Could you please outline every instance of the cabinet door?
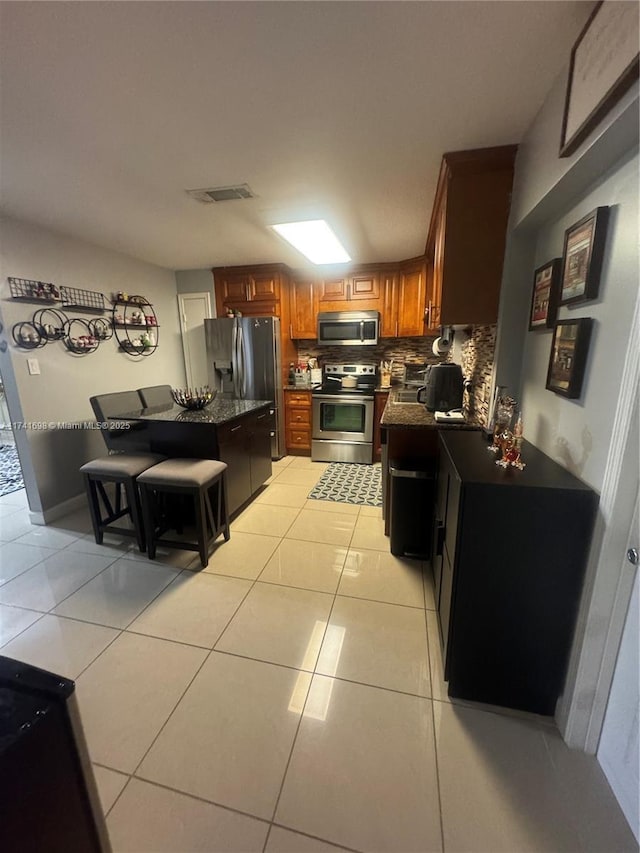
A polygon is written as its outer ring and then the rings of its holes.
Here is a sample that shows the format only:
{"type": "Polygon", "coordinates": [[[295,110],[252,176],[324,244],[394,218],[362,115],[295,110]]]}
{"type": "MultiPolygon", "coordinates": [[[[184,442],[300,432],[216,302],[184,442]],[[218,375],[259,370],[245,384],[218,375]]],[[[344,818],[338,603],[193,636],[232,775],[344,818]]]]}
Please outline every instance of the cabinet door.
{"type": "Polygon", "coordinates": [[[313,339],[317,338],[316,309],[314,295],[314,284],[312,280],[293,280],[291,284],[290,297],[291,325],[291,339],[313,339]]]}
{"type": "Polygon", "coordinates": [[[221,288],[221,297],[223,304],[242,302],[248,301],[249,297],[249,276],[245,274],[235,274],[229,273],[215,278],[215,284],[221,288]]]}
{"type": "Polygon", "coordinates": [[[440,597],[438,612],[438,617],[440,629],[440,636],[443,653],[444,669],[444,678],[448,681],[449,671],[449,662],[447,653],[449,646],[449,631],[451,611],[451,606],[453,586],[453,571],[452,566],[445,548],[442,557],[442,567],[440,597]]]}
{"type": "MultiPolygon", "coordinates": [[[[347,280],[343,278],[337,278],[333,279],[326,279],[318,283],[318,303],[333,303],[346,302],[348,298],[347,280]]],[[[324,306],[322,310],[332,310],[324,306]]],[[[335,309],[340,311],[340,308],[335,309]]]]}
{"type": "Polygon", "coordinates": [[[401,271],[398,296],[398,337],[415,337],[424,335],[425,289],[425,265],[421,264],[418,268],[401,271]]]}
{"type": "Polygon", "coordinates": [[[380,337],[398,337],[397,296],[398,277],[396,272],[391,273],[383,273],[381,276],[381,291],[382,295],[381,314],[381,322],[380,337]]]}
{"type": "Polygon", "coordinates": [[[220,459],[227,464],[227,487],[229,506],[229,514],[233,512],[249,499],[252,493],[251,484],[251,465],[249,451],[249,435],[248,424],[242,422],[225,425],[218,430],[218,436],[220,459]]]}
{"type": "Polygon", "coordinates": [[[363,300],[377,302],[380,300],[380,282],[378,273],[369,273],[367,274],[351,276],[348,285],[348,298],[352,301],[359,301],[363,300]]]}
{"type": "Polygon", "coordinates": [[[280,299],[280,288],[279,275],[271,273],[252,273],[249,277],[248,285],[249,301],[266,301],[272,303],[280,299]]]}
{"type": "Polygon", "coordinates": [[[271,431],[273,418],[268,409],[252,416],[250,427],[251,431],[250,442],[250,466],[251,494],[255,493],[272,474],[271,447],[271,431]]]}

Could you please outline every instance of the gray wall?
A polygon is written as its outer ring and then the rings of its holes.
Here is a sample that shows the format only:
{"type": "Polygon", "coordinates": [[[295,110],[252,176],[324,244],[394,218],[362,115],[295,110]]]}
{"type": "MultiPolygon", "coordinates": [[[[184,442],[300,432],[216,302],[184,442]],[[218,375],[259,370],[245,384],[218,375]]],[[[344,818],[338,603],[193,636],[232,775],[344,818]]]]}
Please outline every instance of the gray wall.
{"type": "MultiPolygon", "coordinates": [[[[6,352],[0,352],[0,368],[7,391],[7,400],[12,420],[35,423],[94,421],[88,397],[97,394],[167,383],[178,387],[186,382],[178,319],[174,272],[14,219],[4,218],[0,221],[0,313],[3,326],[0,340],[9,342],[6,352]],[[160,324],[158,349],[150,357],[134,358],[118,350],[115,337],[101,344],[96,352],[81,356],[71,354],[60,340],[38,350],[24,350],[15,346],[11,337],[12,324],[31,318],[38,304],[16,302],[10,298],[7,276],[27,278],[103,292],[107,297],[119,290],[147,297],[153,304],[160,324]],[[30,356],[38,359],[41,373],[35,376],[28,375],[27,360],[30,356]]],[[[97,431],[56,429],[36,430],[16,429],[15,435],[31,509],[44,513],[83,491],[78,468],[84,461],[107,452],[103,440],[97,431]]],[[[93,316],[69,309],[68,315],[89,318],[93,316]]]]}
{"type": "Polygon", "coordinates": [[[178,293],[194,293],[209,292],[211,296],[212,309],[214,318],[216,316],[215,309],[214,287],[213,276],[211,269],[191,269],[189,270],[179,270],[175,271],[176,287],[178,293]]]}
{"type": "Polygon", "coordinates": [[[523,141],[517,157],[509,235],[507,245],[496,353],[497,383],[507,385],[511,394],[522,402],[525,437],[599,491],[602,483],[619,388],[614,378],[620,374],[631,331],[631,321],[638,290],[638,86],[571,158],[561,159],[558,155],[565,75],[561,75],[523,141]],[[592,317],[595,322],[581,399],[568,400],[544,389],[552,335],[551,331],[528,332],[528,317],[534,268],[555,257],[562,257],[565,229],[600,204],[611,207],[606,249],[598,298],[570,308],[560,308],[558,319],[592,317]]]}

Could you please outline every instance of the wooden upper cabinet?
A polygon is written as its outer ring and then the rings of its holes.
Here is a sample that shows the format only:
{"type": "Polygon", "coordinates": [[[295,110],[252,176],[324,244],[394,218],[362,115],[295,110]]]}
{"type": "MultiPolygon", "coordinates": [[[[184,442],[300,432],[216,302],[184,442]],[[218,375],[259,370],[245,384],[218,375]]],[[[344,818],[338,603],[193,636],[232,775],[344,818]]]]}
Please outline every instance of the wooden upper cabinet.
{"type": "Polygon", "coordinates": [[[380,337],[398,337],[398,332],[397,303],[398,273],[396,270],[381,273],[380,278],[382,297],[380,337]]]}
{"type": "Polygon", "coordinates": [[[364,300],[376,302],[380,300],[380,282],[378,273],[374,272],[361,275],[354,275],[350,277],[349,286],[349,300],[354,301],[360,301],[364,300]]]}
{"type": "Polygon", "coordinates": [[[272,302],[280,298],[280,278],[279,274],[255,272],[249,278],[249,301],[253,301],[264,300],[272,302]]]}
{"type": "Polygon", "coordinates": [[[397,311],[397,329],[396,336],[403,337],[415,337],[424,335],[426,280],[426,265],[424,257],[411,262],[406,262],[401,266],[398,284],[397,311]]]}
{"type": "Polygon", "coordinates": [[[426,255],[432,266],[430,281],[432,312],[437,321],[427,319],[429,327],[457,324],[491,324],[497,321],[508,217],[510,205],[514,163],[517,146],[501,147],[448,153],[443,156],[426,247],[426,255]]]}
{"type": "MultiPolygon", "coordinates": [[[[317,282],[318,303],[321,305],[324,303],[335,303],[346,302],[348,299],[348,280],[344,278],[334,278],[322,280],[317,282]]],[[[320,310],[334,310],[322,307],[321,306],[320,310]]]]}
{"type": "Polygon", "coordinates": [[[237,309],[245,316],[280,316],[281,291],[286,277],[283,265],[276,264],[245,267],[213,268],[213,273],[217,315],[221,317],[225,316],[227,308],[237,309]]]}
{"type": "Polygon", "coordinates": [[[290,291],[290,303],[291,323],[290,338],[295,339],[315,339],[317,335],[317,306],[315,296],[314,282],[310,279],[298,279],[294,278],[291,282],[290,291]]]}

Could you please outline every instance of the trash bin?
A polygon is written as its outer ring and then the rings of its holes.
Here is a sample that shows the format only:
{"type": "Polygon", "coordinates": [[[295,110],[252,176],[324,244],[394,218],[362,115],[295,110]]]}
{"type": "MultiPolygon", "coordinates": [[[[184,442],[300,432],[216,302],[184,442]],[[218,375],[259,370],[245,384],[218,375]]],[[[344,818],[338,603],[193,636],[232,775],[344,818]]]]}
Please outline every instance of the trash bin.
{"type": "Polygon", "coordinates": [[[390,482],[390,550],[393,555],[429,559],[431,555],[431,542],[435,484],[435,462],[424,459],[415,460],[407,459],[398,461],[393,459],[389,464],[390,482]]]}

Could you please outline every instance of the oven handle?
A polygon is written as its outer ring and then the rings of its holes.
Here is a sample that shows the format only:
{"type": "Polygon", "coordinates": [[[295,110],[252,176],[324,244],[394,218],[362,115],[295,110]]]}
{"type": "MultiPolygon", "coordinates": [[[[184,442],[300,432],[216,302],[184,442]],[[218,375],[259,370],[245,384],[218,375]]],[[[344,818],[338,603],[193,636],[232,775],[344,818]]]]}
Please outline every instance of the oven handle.
{"type": "Polygon", "coordinates": [[[328,395],[326,394],[312,394],[312,399],[316,400],[334,402],[338,401],[344,403],[353,403],[358,404],[364,402],[370,402],[375,400],[374,396],[365,395],[354,397],[350,397],[345,394],[328,395]]]}

